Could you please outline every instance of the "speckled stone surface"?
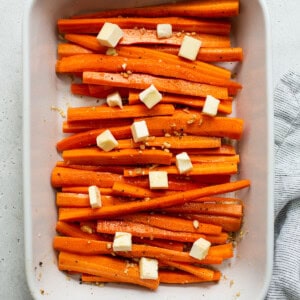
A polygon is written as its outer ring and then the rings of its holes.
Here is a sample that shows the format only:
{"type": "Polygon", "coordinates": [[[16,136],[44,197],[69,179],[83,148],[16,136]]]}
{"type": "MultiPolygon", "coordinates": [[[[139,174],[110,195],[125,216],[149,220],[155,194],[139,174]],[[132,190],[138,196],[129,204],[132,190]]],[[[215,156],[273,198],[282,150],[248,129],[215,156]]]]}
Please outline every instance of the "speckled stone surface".
{"type": "MultiPolygon", "coordinates": [[[[0,91],[0,179],[0,226],[1,230],[0,247],[0,299],[25,299],[32,299],[27,287],[24,265],[23,209],[22,196],[22,70],[22,20],[25,1],[15,0],[6,1],[0,0],[0,39],[1,43],[0,50],[0,91]]],[[[290,69],[300,71],[300,27],[299,23],[300,5],[300,0],[266,0],[269,11],[272,34],[273,72],[273,87],[277,85],[280,77],[290,69]]]]}

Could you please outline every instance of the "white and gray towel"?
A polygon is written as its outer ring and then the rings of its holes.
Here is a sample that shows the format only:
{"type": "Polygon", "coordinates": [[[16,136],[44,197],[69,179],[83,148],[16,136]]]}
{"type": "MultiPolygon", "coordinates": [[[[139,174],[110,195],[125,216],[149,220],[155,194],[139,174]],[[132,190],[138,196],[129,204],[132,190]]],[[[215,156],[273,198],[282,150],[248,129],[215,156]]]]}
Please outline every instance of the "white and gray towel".
{"type": "Polygon", "coordinates": [[[274,127],[275,139],[274,143],[275,155],[275,190],[274,194],[275,234],[275,245],[273,273],[268,293],[266,299],[295,300],[300,300],[300,74],[292,71],[283,76],[274,93],[274,127]]]}

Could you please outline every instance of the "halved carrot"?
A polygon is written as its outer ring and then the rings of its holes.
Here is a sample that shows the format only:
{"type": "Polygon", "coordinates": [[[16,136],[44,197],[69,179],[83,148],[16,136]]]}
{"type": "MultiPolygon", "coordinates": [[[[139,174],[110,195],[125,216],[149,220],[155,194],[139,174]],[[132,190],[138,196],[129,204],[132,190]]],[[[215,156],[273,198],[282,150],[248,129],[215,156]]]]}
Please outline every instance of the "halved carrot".
{"type": "Polygon", "coordinates": [[[175,154],[183,151],[188,152],[189,155],[236,155],[236,151],[234,147],[234,146],[226,144],[222,144],[220,147],[216,148],[197,149],[187,149],[183,150],[173,149],[172,153],[173,152],[175,154]]]}
{"type": "Polygon", "coordinates": [[[97,18],[65,19],[59,19],[57,22],[58,29],[60,33],[77,33],[84,34],[82,33],[94,34],[98,33],[106,22],[116,24],[123,29],[141,28],[146,29],[156,29],[158,24],[171,24],[174,31],[196,32],[223,35],[229,35],[231,27],[230,22],[213,20],[177,17],[160,17],[152,18],[144,17],[140,18],[134,17],[128,17],[124,18],[120,17],[113,17],[111,18],[97,18]]]}
{"type": "MultiPolygon", "coordinates": [[[[64,193],[73,193],[88,194],[88,187],[86,186],[81,187],[79,186],[74,186],[70,187],[62,187],[61,191],[64,193]]],[[[112,195],[112,189],[110,188],[99,188],[102,195],[112,195]]]]}
{"type": "MultiPolygon", "coordinates": [[[[210,85],[206,84],[201,84],[180,79],[168,78],[164,78],[143,74],[131,74],[128,78],[124,78],[121,74],[100,72],[83,72],[83,83],[93,84],[108,85],[119,87],[125,87],[137,89],[146,89],[152,84],[161,92],[165,92],[177,94],[204,97],[211,95],[219,99],[228,99],[228,92],[227,88],[223,87],[210,85]]],[[[162,105],[168,105],[166,104],[159,104],[162,105]]]]}
{"type": "Polygon", "coordinates": [[[90,95],[93,97],[101,98],[105,98],[110,94],[114,92],[118,92],[120,94],[121,98],[125,98],[127,99],[129,95],[129,90],[126,88],[116,88],[109,86],[92,85],[88,85],[90,95]]]}
{"type": "Polygon", "coordinates": [[[198,189],[181,192],[174,194],[160,197],[147,201],[136,201],[124,204],[116,205],[109,207],[104,207],[97,209],[82,208],[78,209],[60,209],[59,214],[59,220],[64,221],[84,220],[114,217],[121,216],[149,210],[153,210],[172,206],[181,205],[189,201],[202,197],[226,193],[245,188],[250,186],[250,180],[239,180],[239,181],[216,185],[211,186],[198,189]]]}
{"type": "Polygon", "coordinates": [[[73,16],[73,18],[97,18],[101,17],[105,18],[109,17],[128,16],[149,17],[158,16],[156,17],[173,16],[198,17],[222,18],[227,17],[232,17],[238,15],[239,11],[239,1],[235,0],[216,0],[212,1],[206,0],[199,0],[197,1],[189,1],[163,4],[151,6],[141,7],[137,7],[121,8],[112,10],[104,11],[93,13],[84,14],[73,16]]]}
{"type": "Polygon", "coordinates": [[[174,106],[170,104],[158,104],[151,109],[148,109],[144,104],[135,105],[125,106],[121,109],[119,108],[106,106],[88,107],[68,107],[67,118],[68,122],[78,121],[97,120],[102,120],[122,118],[129,119],[127,118],[144,117],[151,116],[172,115],[174,112],[174,106]]]}
{"type": "Polygon", "coordinates": [[[144,150],[134,149],[128,149],[114,150],[107,152],[95,147],[91,148],[84,148],[67,150],[63,151],[62,156],[67,163],[74,164],[101,165],[118,165],[151,164],[155,164],[170,165],[172,156],[172,154],[168,152],[161,150],[154,150],[148,149],[144,150]]]}
{"type": "MultiPolygon", "coordinates": [[[[192,163],[202,163],[200,164],[207,163],[239,163],[240,161],[239,155],[191,155],[189,156],[192,163]]],[[[176,158],[172,158],[172,163],[174,163],[176,162],[176,158]]]]}
{"type": "Polygon", "coordinates": [[[102,46],[96,38],[96,37],[91,35],[75,34],[65,34],[64,37],[67,41],[74,43],[83,47],[90,50],[94,51],[98,53],[106,53],[107,49],[107,47],[102,46]]]}
{"type": "Polygon", "coordinates": [[[118,279],[119,282],[123,282],[135,284],[143,286],[153,290],[157,289],[159,284],[159,280],[140,279],[139,270],[138,264],[131,263],[130,265],[124,260],[119,259],[106,256],[87,256],[81,255],[65,252],[60,252],[58,265],[60,270],[73,271],[81,273],[85,273],[93,275],[103,276],[107,278],[118,279]]]}
{"type": "Polygon", "coordinates": [[[72,56],[73,55],[93,53],[92,51],[81,46],[68,43],[59,43],[58,46],[57,51],[59,59],[63,58],[64,57],[72,56]]]}

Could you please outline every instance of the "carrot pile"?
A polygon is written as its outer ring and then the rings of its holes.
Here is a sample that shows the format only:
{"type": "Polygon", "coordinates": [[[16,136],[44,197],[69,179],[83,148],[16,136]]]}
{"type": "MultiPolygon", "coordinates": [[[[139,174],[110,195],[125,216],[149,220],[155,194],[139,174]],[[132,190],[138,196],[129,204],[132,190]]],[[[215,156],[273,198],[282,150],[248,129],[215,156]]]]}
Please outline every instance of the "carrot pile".
{"type": "Polygon", "coordinates": [[[231,46],[231,18],[237,16],[239,11],[239,0],[202,0],[140,8],[127,8],[80,15],[57,21],[58,31],[66,39],[58,47],[58,58],[54,70],[59,74],[75,74],[80,82],[72,83],[70,89],[73,94],[104,99],[113,92],[119,92],[122,98],[122,107],[110,107],[106,103],[95,106],[69,107],[67,117],[62,126],[62,132],[67,134],[57,142],[56,147],[62,158],[54,167],[51,176],[51,184],[56,190],[56,205],[58,209],[57,234],[53,240],[53,248],[58,251],[58,268],[63,271],[81,274],[82,282],[115,282],[136,284],[156,291],[160,283],[181,284],[219,281],[222,275],[216,268],[225,260],[235,256],[231,234],[240,230],[244,217],[243,200],[231,196],[237,191],[251,186],[248,179],[235,180],[232,176],[238,174],[240,157],[231,141],[238,141],[243,137],[244,123],[242,119],[230,116],[234,99],[243,86],[233,79],[230,71],[212,63],[228,61],[243,61],[243,49],[231,46]],[[101,45],[96,36],[106,22],[116,24],[123,30],[123,37],[114,49],[101,45]],[[202,41],[202,45],[195,60],[191,61],[178,56],[179,48],[186,34],[202,41]],[[138,261],[143,257],[158,260],[158,277],[154,279],[141,279],[138,261]],[[153,84],[162,95],[161,101],[150,109],[140,100],[140,93],[153,84]],[[130,233],[132,237],[132,249],[128,251],[113,251],[112,244],[116,232],[130,233]],[[208,253],[202,260],[192,257],[189,252],[194,242],[201,237],[211,243],[208,253]],[[164,171],[168,177],[168,189],[150,189],[149,173],[153,171],[164,171]],[[97,145],[97,137],[108,129],[117,141],[114,149],[106,152],[97,145]],[[145,121],[150,135],[142,141],[133,141],[131,125],[139,121],[145,121]],[[201,112],[208,94],[220,100],[217,116],[210,116],[201,112]],[[187,153],[193,166],[187,173],[180,173],[176,161],[176,155],[183,152],[187,153]],[[156,24],[171,24],[173,29],[172,37],[160,39],[156,36],[156,24]],[[101,196],[101,207],[91,208],[89,186],[97,186],[101,196]]]}

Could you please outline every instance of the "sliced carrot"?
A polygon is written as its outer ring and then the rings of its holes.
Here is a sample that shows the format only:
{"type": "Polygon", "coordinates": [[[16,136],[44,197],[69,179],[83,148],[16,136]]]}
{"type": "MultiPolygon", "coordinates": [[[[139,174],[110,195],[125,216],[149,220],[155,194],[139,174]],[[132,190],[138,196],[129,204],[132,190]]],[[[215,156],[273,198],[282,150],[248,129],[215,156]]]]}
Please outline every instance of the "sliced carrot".
{"type": "Polygon", "coordinates": [[[157,16],[155,17],[175,16],[215,18],[220,17],[230,17],[238,15],[239,11],[239,2],[236,0],[216,0],[212,1],[206,0],[199,0],[197,1],[187,1],[183,3],[181,2],[142,7],[137,7],[123,8],[93,13],[83,14],[72,17],[75,18],[98,18],[103,17],[103,18],[123,16],[150,17],[157,16]]]}
{"type": "MultiPolygon", "coordinates": [[[[93,84],[108,85],[119,87],[125,87],[137,89],[146,89],[152,84],[161,92],[165,92],[177,94],[194,96],[205,97],[208,95],[211,95],[219,99],[228,99],[228,92],[227,88],[205,84],[201,84],[180,79],[166,78],[162,78],[154,76],[143,74],[133,74],[126,78],[119,74],[114,73],[96,72],[83,72],[83,83],[93,84]]],[[[159,104],[162,105],[168,105],[166,104],[159,104]]]]}
{"type": "Polygon", "coordinates": [[[122,217],[122,220],[133,222],[141,223],[147,225],[173,231],[178,231],[200,233],[214,235],[220,234],[222,230],[221,226],[211,225],[203,223],[198,223],[195,225],[192,220],[188,220],[177,217],[173,217],[165,215],[159,214],[151,214],[141,213],[139,214],[129,215],[122,217]]]}
{"type": "Polygon", "coordinates": [[[74,43],[83,47],[90,50],[95,51],[98,53],[106,53],[107,49],[107,47],[102,46],[96,38],[96,37],[91,35],[73,34],[65,34],[64,36],[65,40],[74,43]]]}
{"type": "MultiPolygon", "coordinates": [[[[239,163],[240,161],[239,155],[196,155],[191,155],[189,156],[190,158],[192,163],[239,163]]],[[[173,157],[172,162],[175,163],[176,161],[175,157],[174,159],[173,157]]]]}
{"type": "Polygon", "coordinates": [[[156,239],[155,240],[151,239],[136,237],[132,237],[132,241],[137,244],[147,245],[155,247],[164,248],[176,251],[183,252],[185,247],[185,243],[173,241],[164,240],[156,239]]]}
{"type": "Polygon", "coordinates": [[[83,47],[76,45],[68,43],[60,43],[59,45],[58,43],[58,48],[57,50],[58,56],[61,60],[62,57],[66,57],[74,55],[83,54],[93,53],[92,51],[83,47]]]}
{"type": "Polygon", "coordinates": [[[148,210],[151,210],[168,207],[176,205],[180,205],[198,198],[230,192],[251,186],[249,180],[241,180],[239,181],[233,182],[211,186],[193,190],[191,190],[174,194],[160,197],[147,201],[136,201],[124,204],[116,205],[108,207],[104,207],[97,209],[82,208],[78,209],[60,209],[59,214],[59,220],[64,221],[81,220],[96,219],[101,218],[122,216],[126,214],[131,214],[148,210]]]}
{"type": "Polygon", "coordinates": [[[87,273],[92,275],[103,276],[107,278],[118,279],[118,282],[123,282],[135,284],[143,286],[153,290],[157,289],[159,284],[159,280],[140,279],[139,270],[138,264],[131,263],[130,265],[124,260],[119,259],[106,256],[86,256],[64,252],[60,252],[59,257],[59,261],[58,265],[60,270],[71,271],[82,273],[87,273]]]}
{"type": "Polygon", "coordinates": [[[90,95],[93,97],[101,98],[105,98],[110,94],[114,92],[118,92],[120,94],[121,98],[128,98],[129,94],[129,90],[125,88],[119,88],[117,89],[113,87],[109,86],[92,85],[88,85],[90,95]]]}
{"type": "Polygon", "coordinates": [[[129,17],[124,18],[120,17],[113,17],[111,18],[99,18],[69,19],[59,19],[57,22],[58,29],[60,33],[83,33],[94,34],[98,33],[106,22],[117,24],[121,29],[135,28],[139,27],[145,29],[156,29],[158,24],[171,24],[174,31],[179,31],[205,33],[223,35],[229,35],[231,27],[230,23],[225,21],[203,20],[179,17],[166,17],[158,18],[160,17],[153,18],[141,17],[143,18],[129,17]]]}
{"type": "MultiPolygon", "coordinates": [[[[234,147],[231,145],[226,144],[222,144],[220,147],[216,148],[197,149],[185,149],[184,151],[188,152],[189,155],[236,155],[236,151],[234,147]]],[[[179,152],[180,151],[181,152],[184,150],[179,150],[173,149],[173,151],[171,151],[175,154],[179,152]]]]}
{"type": "Polygon", "coordinates": [[[119,108],[106,106],[88,107],[72,107],[68,108],[67,117],[68,122],[78,121],[93,120],[102,120],[122,118],[128,119],[126,118],[144,117],[151,116],[172,115],[174,112],[174,106],[169,104],[158,104],[151,109],[148,109],[144,104],[138,104],[140,105],[125,106],[121,109],[119,108]]]}
{"type": "MultiPolygon", "coordinates": [[[[75,186],[71,187],[64,187],[61,189],[63,193],[73,193],[88,194],[88,187],[86,186],[82,187],[78,186],[75,186]]],[[[112,189],[110,188],[99,188],[102,195],[112,195],[112,189]]]]}
{"type": "Polygon", "coordinates": [[[124,149],[106,152],[98,148],[94,147],[95,148],[86,148],[67,150],[63,151],[62,155],[64,160],[68,163],[73,164],[101,165],[121,165],[146,164],[157,164],[168,165],[171,163],[172,155],[171,153],[161,150],[154,150],[148,149],[144,150],[134,149],[124,149]]]}

